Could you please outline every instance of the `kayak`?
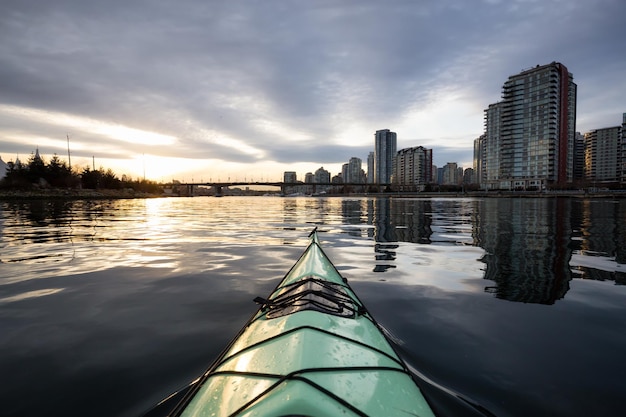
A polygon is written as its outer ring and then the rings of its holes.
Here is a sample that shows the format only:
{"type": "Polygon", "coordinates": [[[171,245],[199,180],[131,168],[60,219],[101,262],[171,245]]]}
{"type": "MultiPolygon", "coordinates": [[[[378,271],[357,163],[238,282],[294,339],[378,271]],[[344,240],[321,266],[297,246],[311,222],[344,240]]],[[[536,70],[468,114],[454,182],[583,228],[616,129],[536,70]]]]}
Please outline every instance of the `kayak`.
{"type": "Polygon", "coordinates": [[[260,307],[229,345],[182,399],[172,412],[170,416],[276,416],[307,416],[311,417],[334,416],[434,416],[433,412],[404,362],[396,352],[380,327],[323,251],[316,230],[310,233],[310,242],[302,255],[268,297],[255,299],[260,307]]]}

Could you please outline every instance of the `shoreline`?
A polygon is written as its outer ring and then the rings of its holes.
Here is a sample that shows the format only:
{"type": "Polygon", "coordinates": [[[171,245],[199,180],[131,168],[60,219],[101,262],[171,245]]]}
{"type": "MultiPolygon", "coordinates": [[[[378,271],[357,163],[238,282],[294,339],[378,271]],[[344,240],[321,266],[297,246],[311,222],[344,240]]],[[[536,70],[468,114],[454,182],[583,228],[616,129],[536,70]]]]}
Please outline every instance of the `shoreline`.
{"type": "MultiPolygon", "coordinates": [[[[379,197],[412,198],[560,198],[558,197],[589,199],[608,198],[626,198],[626,190],[606,191],[592,193],[581,191],[561,191],[539,192],[509,191],[500,191],[442,192],[397,192],[375,193],[333,194],[329,193],[318,197],[379,197]]],[[[180,197],[173,195],[138,192],[132,189],[115,190],[107,189],[94,190],[90,189],[41,189],[37,190],[0,190],[0,201],[41,200],[86,200],[111,199],[160,198],[180,197]]],[[[214,197],[212,196],[179,196],[183,197],[214,197]]]]}
{"type": "Polygon", "coordinates": [[[619,191],[609,192],[607,191],[591,193],[582,191],[559,191],[537,192],[511,191],[473,191],[471,192],[429,192],[407,193],[387,193],[386,195],[392,197],[436,198],[466,198],[464,197],[473,198],[559,198],[561,197],[568,198],[593,199],[598,198],[626,198],[626,191],[619,191]]]}
{"type": "Polygon", "coordinates": [[[117,190],[102,189],[98,190],[86,189],[49,189],[43,190],[4,190],[0,191],[0,201],[40,200],[86,200],[109,199],[157,198],[162,196],[162,194],[157,194],[138,192],[131,189],[117,190]]]}

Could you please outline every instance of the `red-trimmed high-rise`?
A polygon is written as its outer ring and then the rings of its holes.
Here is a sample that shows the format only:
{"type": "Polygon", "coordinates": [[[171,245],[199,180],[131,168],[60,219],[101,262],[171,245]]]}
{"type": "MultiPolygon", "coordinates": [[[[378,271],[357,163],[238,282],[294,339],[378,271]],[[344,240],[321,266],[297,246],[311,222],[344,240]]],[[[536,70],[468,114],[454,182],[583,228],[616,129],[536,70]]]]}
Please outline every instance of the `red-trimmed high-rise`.
{"type": "MultiPolygon", "coordinates": [[[[563,186],[573,181],[575,132],[576,126],[576,104],[577,88],[572,75],[563,64],[555,62],[549,64],[535,67],[509,77],[502,89],[502,101],[497,104],[498,112],[486,112],[486,125],[497,125],[493,135],[487,132],[484,147],[487,154],[497,155],[497,161],[492,161],[491,165],[497,162],[498,166],[484,166],[485,171],[494,173],[485,182],[486,188],[513,189],[542,189],[548,186],[563,186]]],[[[490,165],[488,159],[485,165],[490,165]]]]}

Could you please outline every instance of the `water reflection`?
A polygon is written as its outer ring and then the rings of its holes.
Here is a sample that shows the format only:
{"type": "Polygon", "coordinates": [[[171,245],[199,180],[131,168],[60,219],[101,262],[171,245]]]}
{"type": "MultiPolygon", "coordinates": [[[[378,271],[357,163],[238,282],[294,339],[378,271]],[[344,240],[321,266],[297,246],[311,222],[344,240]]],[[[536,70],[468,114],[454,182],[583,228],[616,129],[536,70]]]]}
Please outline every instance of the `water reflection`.
{"type": "Polygon", "coordinates": [[[368,201],[368,218],[375,227],[371,234],[377,242],[394,242],[401,241],[417,243],[431,243],[429,238],[432,233],[429,227],[430,222],[430,218],[424,215],[427,209],[424,200],[408,200],[374,199],[368,201]]]}
{"type": "Polygon", "coordinates": [[[569,289],[569,282],[572,278],[569,263],[572,251],[568,246],[571,234],[570,217],[570,206],[567,200],[559,199],[486,199],[480,203],[480,217],[476,228],[479,245],[487,252],[482,260],[486,264],[485,279],[494,281],[495,285],[486,287],[485,291],[494,293],[496,297],[508,300],[529,303],[552,304],[557,300],[563,298],[569,289]]]}
{"type": "Polygon", "coordinates": [[[571,246],[574,251],[576,259],[575,269],[581,278],[603,281],[608,280],[614,280],[617,284],[626,285],[626,271],[620,266],[626,264],[626,203],[622,200],[617,201],[605,200],[585,200],[575,202],[573,221],[574,235],[571,246]]]}
{"type": "Polygon", "coordinates": [[[484,249],[485,253],[479,261],[485,264],[483,278],[494,283],[484,287],[485,291],[505,300],[528,303],[553,304],[566,295],[573,277],[596,280],[613,280],[617,284],[626,284],[626,272],[622,266],[626,261],[626,204],[622,201],[566,199],[422,199],[381,198],[367,200],[365,208],[361,201],[344,201],[342,208],[347,223],[358,223],[364,215],[352,216],[355,212],[364,210],[367,224],[374,226],[366,234],[377,242],[374,247],[376,261],[375,272],[384,272],[395,267],[397,241],[429,245],[472,245],[484,249]]]}
{"type": "MultiPolygon", "coordinates": [[[[450,259],[459,258],[459,252],[449,246],[472,246],[485,250],[468,268],[481,269],[487,282],[482,289],[502,299],[528,303],[552,304],[567,294],[572,278],[626,283],[626,202],[606,200],[552,199],[429,199],[395,198],[362,198],[186,199],[67,201],[59,200],[0,203],[0,264],[20,265],[3,274],[18,279],[49,275],[66,271],[97,270],[117,265],[183,267],[183,259],[191,262],[190,254],[203,252],[196,246],[211,242],[238,244],[243,238],[259,243],[303,244],[305,238],[287,239],[283,231],[319,226],[331,235],[337,233],[353,238],[373,240],[373,271],[382,273],[398,268],[402,263],[399,241],[422,246],[410,254],[414,265],[436,254],[424,250],[428,245],[450,259]],[[262,235],[245,231],[262,227],[262,235]],[[233,221],[237,221],[238,235],[232,233],[233,221]]],[[[457,266],[449,263],[448,271],[457,266]]]]}

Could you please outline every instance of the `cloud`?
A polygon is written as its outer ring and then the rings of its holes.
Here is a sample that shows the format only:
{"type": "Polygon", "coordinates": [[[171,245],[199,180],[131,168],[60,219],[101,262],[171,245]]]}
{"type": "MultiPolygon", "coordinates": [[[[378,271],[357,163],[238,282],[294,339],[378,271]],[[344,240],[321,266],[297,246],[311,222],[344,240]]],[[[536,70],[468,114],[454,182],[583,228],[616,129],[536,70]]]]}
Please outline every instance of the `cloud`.
{"type": "Polygon", "coordinates": [[[68,129],[76,147],[108,158],[131,159],[142,153],[236,164],[276,164],[281,170],[291,161],[310,161],[323,165],[357,156],[365,160],[376,130],[386,127],[398,132],[398,141],[426,138],[426,142],[409,145],[432,145],[437,156],[439,146],[455,147],[471,161],[472,142],[482,131],[483,110],[500,99],[500,90],[507,77],[533,65],[559,61],[569,67],[579,85],[579,118],[586,130],[622,111],[620,94],[610,93],[623,88],[626,59],[620,52],[626,31],[621,20],[626,8],[621,0],[602,0],[596,3],[552,1],[473,1],[447,0],[435,2],[393,1],[382,4],[374,0],[301,2],[268,1],[244,4],[220,1],[87,2],[66,0],[45,3],[26,1],[5,1],[0,21],[0,106],[0,153],[28,153],[39,143],[51,144],[44,152],[63,154],[63,139],[68,129]],[[50,121],[37,116],[26,118],[6,111],[7,107],[62,116],[50,121]]]}

